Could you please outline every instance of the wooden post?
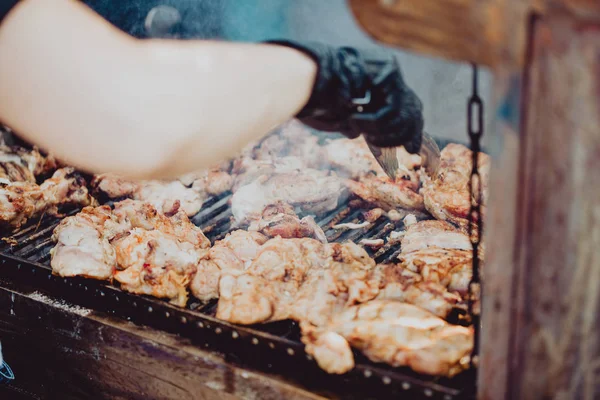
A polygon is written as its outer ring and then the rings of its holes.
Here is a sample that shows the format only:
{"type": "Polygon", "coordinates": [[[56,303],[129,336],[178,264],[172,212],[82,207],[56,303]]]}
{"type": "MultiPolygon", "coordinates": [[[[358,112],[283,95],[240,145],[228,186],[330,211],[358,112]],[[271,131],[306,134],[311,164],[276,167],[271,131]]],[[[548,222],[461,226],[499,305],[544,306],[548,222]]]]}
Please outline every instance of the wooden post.
{"type": "Polygon", "coordinates": [[[516,275],[512,314],[510,359],[512,363],[507,381],[509,398],[593,399],[600,395],[600,24],[581,22],[567,15],[549,13],[536,20],[532,29],[531,61],[525,86],[527,103],[521,153],[523,170],[519,172],[521,193],[520,212],[516,214],[522,225],[517,233],[515,265],[520,274],[516,275]]]}
{"type": "Polygon", "coordinates": [[[501,144],[502,153],[495,156],[490,185],[490,207],[486,224],[486,259],[484,269],[483,328],[479,382],[479,399],[600,399],[600,0],[467,1],[422,0],[417,3],[388,0],[349,0],[358,21],[373,37],[386,43],[439,56],[485,64],[495,71],[495,101],[492,109],[497,117],[491,145],[501,144]],[[493,29],[481,28],[495,22],[493,29]]]}

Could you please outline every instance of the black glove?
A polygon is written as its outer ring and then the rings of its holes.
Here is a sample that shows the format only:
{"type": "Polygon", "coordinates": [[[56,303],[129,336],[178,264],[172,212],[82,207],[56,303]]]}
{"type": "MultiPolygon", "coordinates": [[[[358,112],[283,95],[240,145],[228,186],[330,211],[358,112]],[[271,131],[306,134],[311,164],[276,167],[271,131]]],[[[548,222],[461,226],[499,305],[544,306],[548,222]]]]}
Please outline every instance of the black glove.
{"type": "Polygon", "coordinates": [[[367,142],[380,147],[390,147],[404,145],[407,151],[415,154],[420,150],[423,126],[422,103],[412,90],[404,83],[399,65],[394,55],[384,51],[365,51],[347,47],[337,48],[317,43],[300,43],[288,41],[271,41],[267,43],[287,46],[301,51],[314,59],[318,66],[317,76],[310,99],[297,116],[299,120],[315,129],[340,132],[353,139],[363,133],[367,142]]]}

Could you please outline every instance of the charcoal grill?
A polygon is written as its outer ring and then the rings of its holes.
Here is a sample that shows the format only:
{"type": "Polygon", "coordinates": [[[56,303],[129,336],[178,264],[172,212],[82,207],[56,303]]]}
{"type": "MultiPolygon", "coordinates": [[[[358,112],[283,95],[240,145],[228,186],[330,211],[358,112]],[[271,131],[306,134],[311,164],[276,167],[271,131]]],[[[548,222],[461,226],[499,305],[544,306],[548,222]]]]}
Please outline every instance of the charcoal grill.
{"type": "MultiPolygon", "coordinates": [[[[329,375],[322,371],[305,351],[300,339],[300,333],[296,322],[286,321],[250,326],[239,326],[215,319],[216,302],[201,304],[192,298],[184,309],[159,299],[127,293],[108,283],[82,278],[62,278],[52,274],[50,266],[51,234],[61,218],[45,216],[32,222],[0,243],[0,267],[4,278],[25,283],[37,290],[85,307],[143,325],[177,334],[188,339],[201,348],[225,354],[226,358],[240,366],[266,372],[275,371],[315,392],[330,393],[347,398],[389,398],[402,395],[412,398],[456,399],[473,397],[474,393],[475,372],[467,371],[452,379],[430,377],[417,374],[406,368],[396,368],[372,363],[360,354],[356,354],[356,368],[343,376],[329,375]]],[[[382,216],[368,227],[351,230],[336,230],[331,227],[337,223],[362,222],[362,208],[345,204],[317,219],[330,242],[359,241],[364,238],[374,239],[384,238],[393,230],[404,229],[401,221],[393,222],[382,216]]],[[[191,219],[213,243],[232,231],[230,202],[231,192],[206,201],[201,211],[191,219]]],[[[394,261],[400,250],[398,246],[387,245],[375,251],[365,248],[379,263],[394,261]]],[[[74,215],[78,209],[64,211],[64,215],[74,215]]]]}

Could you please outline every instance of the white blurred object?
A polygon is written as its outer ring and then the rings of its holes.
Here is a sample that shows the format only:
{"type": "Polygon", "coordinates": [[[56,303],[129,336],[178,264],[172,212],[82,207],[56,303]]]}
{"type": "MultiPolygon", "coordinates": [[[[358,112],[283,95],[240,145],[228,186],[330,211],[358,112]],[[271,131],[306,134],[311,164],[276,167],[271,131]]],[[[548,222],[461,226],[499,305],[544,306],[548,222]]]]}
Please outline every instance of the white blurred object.
{"type": "Polygon", "coordinates": [[[165,5],[160,5],[151,9],[145,20],[144,25],[147,35],[154,38],[166,38],[175,36],[173,33],[176,28],[180,25],[182,19],[179,11],[173,7],[165,5]]]}

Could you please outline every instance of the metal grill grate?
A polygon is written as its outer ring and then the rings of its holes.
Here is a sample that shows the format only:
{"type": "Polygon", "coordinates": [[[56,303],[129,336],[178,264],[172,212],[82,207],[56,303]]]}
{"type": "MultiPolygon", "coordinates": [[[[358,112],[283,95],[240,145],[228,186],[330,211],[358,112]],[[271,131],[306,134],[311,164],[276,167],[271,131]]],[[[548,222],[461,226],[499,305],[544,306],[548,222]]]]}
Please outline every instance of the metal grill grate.
{"type": "MultiPolygon", "coordinates": [[[[467,371],[452,379],[430,377],[417,374],[406,368],[396,368],[372,363],[360,354],[356,353],[356,368],[344,376],[335,376],[324,373],[303,349],[297,324],[289,320],[246,327],[231,324],[215,319],[216,301],[203,305],[192,298],[186,308],[178,308],[158,299],[123,292],[108,283],[80,278],[62,278],[52,275],[49,263],[53,243],[50,236],[60,219],[46,216],[28,225],[0,243],[0,277],[18,281],[32,288],[92,309],[121,317],[134,322],[181,335],[190,339],[201,347],[223,353],[229,361],[243,366],[278,374],[287,380],[295,381],[310,390],[337,397],[363,399],[400,397],[441,399],[470,398],[474,396],[475,371],[467,371]]],[[[339,223],[361,223],[363,219],[361,208],[343,205],[337,209],[319,217],[316,221],[323,230],[330,242],[357,241],[364,238],[371,239],[385,238],[393,230],[403,230],[402,222],[391,222],[384,215],[366,228],[350,230],[337,230],[331,227],[339,223]]],[[[213,243],[222,238],[233,229],[231,222],[230,193],[207,200],[201,211],[191,219],[213,243]]],[[[386,245],[375,252],[366,247],[367,252],[379,263],[394,261],[400,250],[399,245],[386,245]]],[[[74,215],[79,210],[71,210],[64,215],[74,215]]]]}

